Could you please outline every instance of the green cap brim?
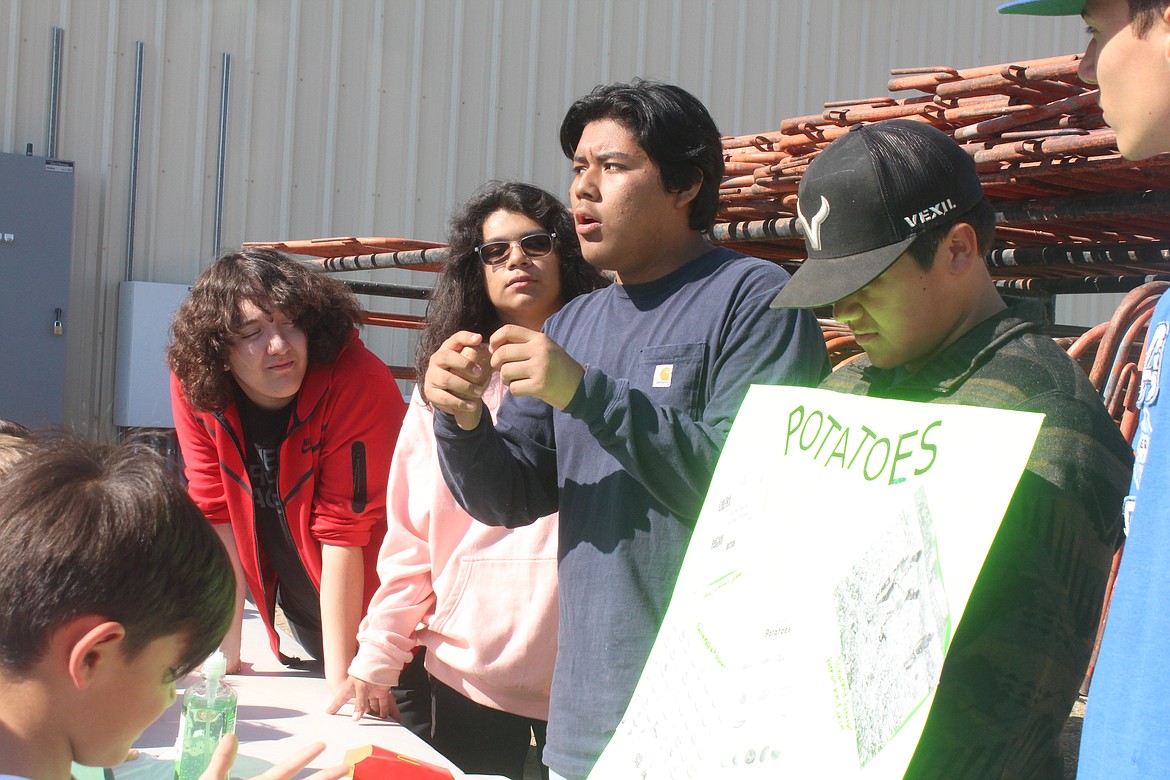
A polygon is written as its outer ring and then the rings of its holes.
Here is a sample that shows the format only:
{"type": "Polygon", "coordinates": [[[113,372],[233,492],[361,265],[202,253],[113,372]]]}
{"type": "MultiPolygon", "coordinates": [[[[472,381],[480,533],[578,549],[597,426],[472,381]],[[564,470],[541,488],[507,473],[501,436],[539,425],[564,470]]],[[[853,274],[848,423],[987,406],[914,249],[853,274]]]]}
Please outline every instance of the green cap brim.
{"type": "Polygon", "coordinates": [[[1085,0],[1013,0],[998,7],[997,11],[1002,14],[1040,15],[1049,16],[1057,16],[1080,15],[1085,5],[1085,0]]]}

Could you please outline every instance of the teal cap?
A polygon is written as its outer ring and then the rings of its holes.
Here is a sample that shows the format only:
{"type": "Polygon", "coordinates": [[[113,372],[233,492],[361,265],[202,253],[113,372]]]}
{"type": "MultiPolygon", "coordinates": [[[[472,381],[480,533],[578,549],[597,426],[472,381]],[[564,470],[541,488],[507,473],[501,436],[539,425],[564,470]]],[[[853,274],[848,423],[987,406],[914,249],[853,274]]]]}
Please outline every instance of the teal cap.
{"type": "Polygon", "coordinates": [[[1085,5],[1085,0],[1013,0],[997,7],[997,11],[1002,14],[1018,14],[1052,16],[1080,15],[1085,5]]]}

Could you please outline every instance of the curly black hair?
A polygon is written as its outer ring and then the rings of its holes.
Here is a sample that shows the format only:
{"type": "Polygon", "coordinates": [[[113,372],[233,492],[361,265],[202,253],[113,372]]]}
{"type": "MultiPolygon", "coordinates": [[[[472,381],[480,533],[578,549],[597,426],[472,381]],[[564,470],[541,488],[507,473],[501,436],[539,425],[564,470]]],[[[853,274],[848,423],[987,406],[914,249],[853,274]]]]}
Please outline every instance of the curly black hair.
{"type": "Polygon", "coordinates": [[[475,250],[482,241],[483,224],[492,213],[502,210],[527,216],[549,232],[556,234],[556,245],[560,258],[561,298],[565,301],[608,284],[610,280],[583,259],[571,214],[557,198],[539,187],[519,182],[489,181],[480,188],[451,219],[448,232],[449,256],[431,294],[426,326],[418,342],[415,360],[420,392],[430,357],[448,337],[460,330],[475,332],[487,337],[502,324],[486,290],[483,265],[475,250]]]}
{"type": "Polygon", "coordinates": [[[198,411],[222,410],[232,401],[235,382],[225,366],[232,339],[241,336],[239,304],[247,299],[265,312],[280,310],[306,334],[310,364],[319,365],[333,362],[360,322],[360,305],[344,283],[312,270],[284,254],[270,250],[247,248],[222,254],[196,281],[189,296],[175,314],[166,361],[178,378],[187,402],[198,411]]]}

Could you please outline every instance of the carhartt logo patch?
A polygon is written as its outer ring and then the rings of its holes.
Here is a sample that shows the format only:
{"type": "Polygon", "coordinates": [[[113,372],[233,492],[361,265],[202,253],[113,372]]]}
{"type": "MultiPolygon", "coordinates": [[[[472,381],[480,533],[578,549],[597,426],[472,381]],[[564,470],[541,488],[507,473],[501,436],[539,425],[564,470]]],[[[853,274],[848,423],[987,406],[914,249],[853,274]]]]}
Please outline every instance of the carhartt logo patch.
{"type": "Polygon", "coordinates": [[[655,368],[652,386],[658,388],[666,388],[671,386],[674,367],[673,364],[658,364],[655,368]]]}
{"type": "Polygon", "coordinates": [[[798,218],[803,227],[806,240],[814,251],[819,251],[821,247],[821,228],[830,213],[830,205],[826,197],[822,195],[820,207],[810,222],[803,214],[798,200],[797,207],[798,218]]]}

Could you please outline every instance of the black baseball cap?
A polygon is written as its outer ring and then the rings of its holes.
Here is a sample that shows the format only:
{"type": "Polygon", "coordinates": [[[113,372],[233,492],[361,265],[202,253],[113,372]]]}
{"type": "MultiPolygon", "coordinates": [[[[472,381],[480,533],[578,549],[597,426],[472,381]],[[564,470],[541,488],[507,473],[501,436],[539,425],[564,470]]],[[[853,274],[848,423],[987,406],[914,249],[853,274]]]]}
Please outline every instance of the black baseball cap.
{"type": "Polygon", "coordinates": [[[1080,15],[1085,5],[1085,0],[1013,0],[997,7],[997,11],[1002,14],[1014,14],[1056,16],[1080,15]]]}
{"type": "Polygon", "coordinates": [[[963,213],[977,205],[984,197],[973,159],[950,136],[928,124],[907,119],[894,119],[856,127],[830,144],[814,158],[803,177],[798,191],[798,217],[803,229],[808,257],[772,302],[772,308],[813,308],[833,304],[861,289],[893,264],[919,235],[939,223],[938,219],[963,213]]]}

